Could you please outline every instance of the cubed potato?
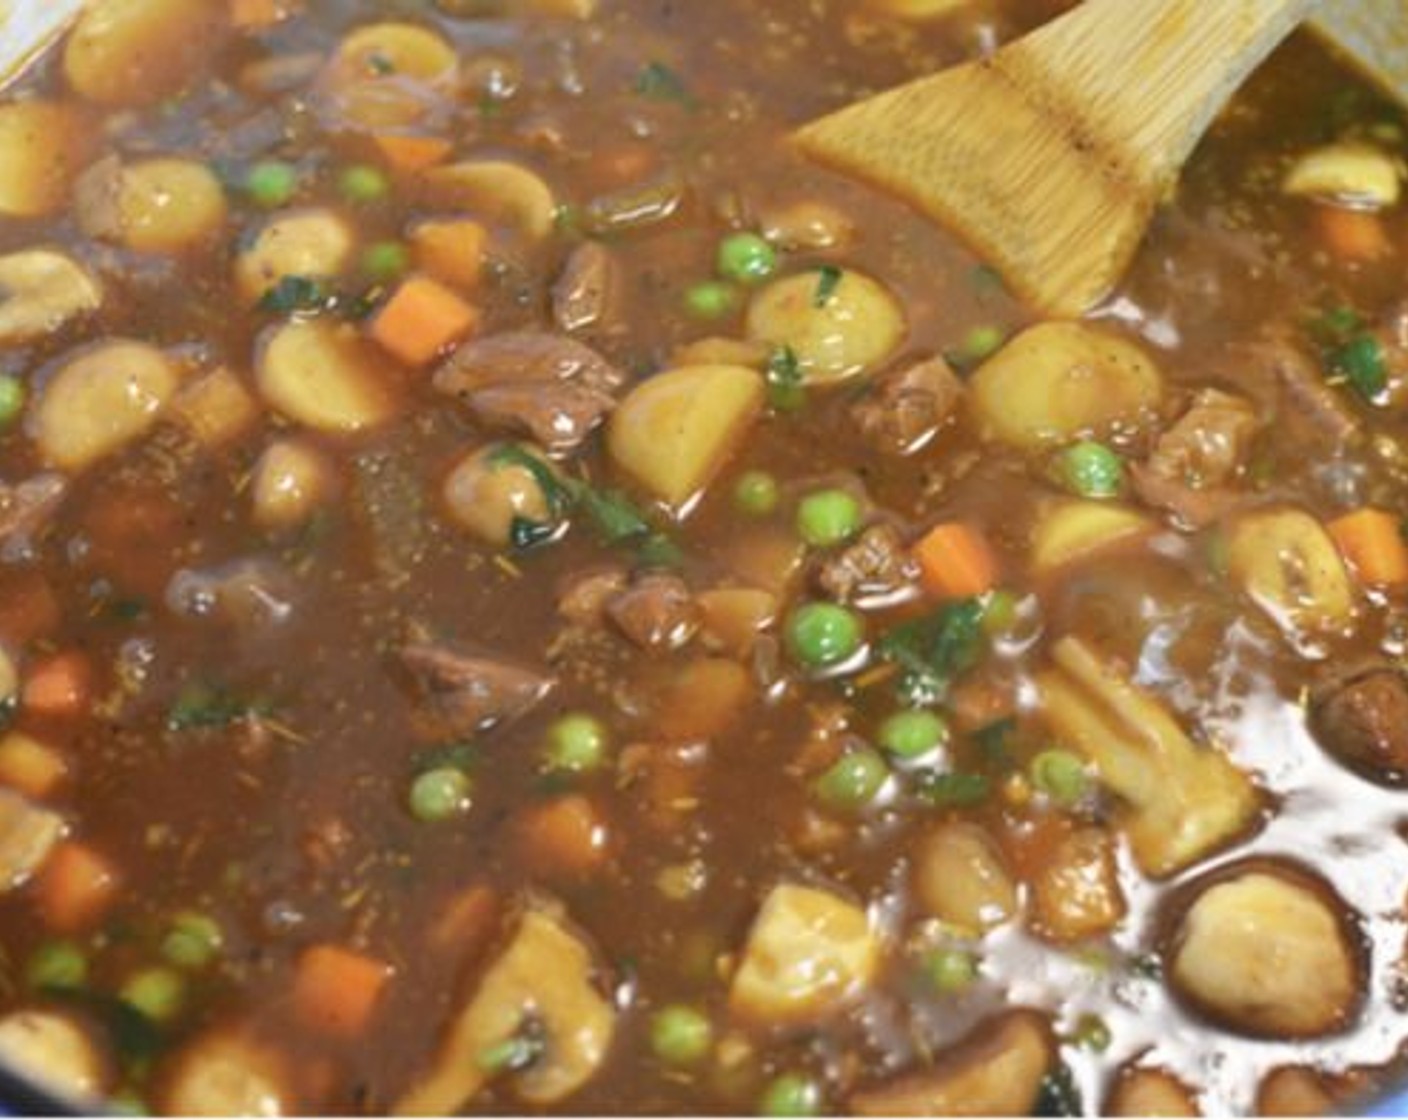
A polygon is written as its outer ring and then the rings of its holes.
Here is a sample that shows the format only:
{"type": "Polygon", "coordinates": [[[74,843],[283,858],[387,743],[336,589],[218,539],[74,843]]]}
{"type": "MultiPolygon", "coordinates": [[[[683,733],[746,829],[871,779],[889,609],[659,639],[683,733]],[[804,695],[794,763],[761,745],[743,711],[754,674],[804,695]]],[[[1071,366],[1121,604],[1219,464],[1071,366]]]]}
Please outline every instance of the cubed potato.
{"type": "Polygon", "coordinates": [[[295,1107],[287,1062],[277,1051],[233,1030],[216,1029],[199,1036],[179,1051],[169,1072],[159,1084],[155,1102],[165,1115],[198,1117],[277,1117],[291,1114],[295,1107]]]}
{"type": "Polygon", "coordinates": [[[1128,836],[1136,863],[1144,873],[1153,877],[1169,876],[1234,841],[1255,824],[1261,797],[1250,779],[1217,749],[1195,744],[1158,700],[1133,685],[1120,670],[1079,639],[1068,636],[1057,641],[1052,654],[1057,667],[1038,675],[1036,682],[1042,710],[1056,736],[1094,762],[1102,783],[1123,800],[1117,819],[1128,836]]]}
{"type": "Polygon", "coordinates": [[[969,398],[980,423],[989,434],[1019,449],[1037,450],[1136,428],[1152,417],[1162,397],[1162,377],[1153,360],[1138,345],[1104,329],[1080,322],[1045,322],[1024,330],[984,363],[973,376],[969,398]]]}
{"type": "Polygon", "coordinates": [[[904,313],[894,296],[876,280],[858,271],[830,269],[812,270],[772,282],[753,297],[746,314],[747,336],[776,348],[790,347],[805,383],[828,383],[876,370],[898,347],[908,331],[904,313]]]}
{"type": "Polygon", "coordinates": [[[22,795],[0,787],[0,895],[26,883],[42,866],[64,834],[64,822],[57,813],[38,806],[22,795]]]}
{"type": "Polygon", "coordinates": [[[309,208],[286,212],[276,216],[263,228],[250,246],[240,254],[236,264],[236,281],[243,294],[252,304],[286,277],[298,277],[313,280],[335,278],[349,267],[357,246],[357,238],[349,222],[335,211],[324,208],[309,208]]]}
{"type": "Polygon", "coordinates": [[[441,100],[455,93],[460,64],[453,44],[428,27],[398,22],[382,22],[355,28],[343,39],[319,82],[336,123],[372,130],[396,129],[417,124],[430,116],[441,100]]]}
{"type": "Polygon", "coordinates": [[[172,418],[184,425],[201,444],[210,449],[219,449],[237,440],[255,426],[262,413],[259,403],[238,375],[227,368],[221,367],[193,379],[181,388],[171,402],[170,411],[172,418]]]}
{"type": "Polygon", "coordinates": [[[719,658],[707,658],[692,662],[675,674],[666,687],[652,721],[654,732],[666,741],[689,741],[711,739],[723,734],[740,720],[755,694],[752,678],[746,669],[736,661],[719,658]]]}
{"type": "Polygon", "coordinates": [[[1376,145],[1355,141],[1331,144],[1311,150],[1295,160],[1283,181],[1282,188],[1287,194],[1313,197],[1363,208],[1380,209],[1392,206],[1399,200],[1404,172],[1403,162],[1376,145]]]}
{"type": "Polygon", "coordinates": [[[544,1037],[543,1057],[521,1072],[510,1075],[519,1098],[540,1109],[569,1097],[594,1075],[605,1060],[615,1031],[616,1012],[595,986],[596,965],[591,947],[553,912],[535,905],[525,912],[510,943],[482,976],[475,993],[453,1019],[449,1032],[430,1069],[394,1107],[394,1115],[441,1116],[464,1109],[489,1078],[480,1059],[487,1049],[517,1036],[530,1014],[544,1037]]]}
{"type": "Polygon", "coordinates": [[[1030,1011],[1012,1011],[982,1023],[958,1043],[938,1056],[931,1068],[904,1075],[887,1084],[853,1094],[849,1109],[861,1116],[930,1117],[1032,1116],[1042,1089],[1043,1080],[1056,1062],[1057,1051],[1049,1025],[1041,1015],[1030,1011]]]}
{"type": "Polygon", "coordinates": [[[1354,1021],[1365,992],[1364,962],[1346,907],[1329,886],[1294,868],[1250,863],[1230,872],[1224,870],[1189,888],[1192,898],[1180,915],[1165,953],[1167,975],[1176,995],[1232,1030],[1258,1038],[1316,1038],[1347,1029],[1354,1021]]]}
{"type": "Polygon", "coordinates": [[[1272,1070],[1263,1078],[1256,1095],[1256,1115],[1264,1117],[1324,1117],[1334,1114],[1337,1109],[1336,1099],[1327,1088],[1323,1077],[1311,1068],[1300,1066],[1282,1066],[1272,1070]]]}
{"type": "Polygon", "coordinates": [[[94,345],[67,359],[45,382],[30,414],[31,431],[44,461],[65,470],[78,471],[136,441],[152,427],[180,384],[180,370],[162,351],[143,342],[116,340],[94,345]]]}
{"type": "Polygon", "coordinates": [[[1227,534],[1227,563],[1230,576],[1293,643],[1349,628],[1357,612],[1354,585],[1342,556],[1326,529],[1311,514],[1295,508],[1273,507],[1238,516],[1227,534]]]}
{"type": "Polygon", "coordinates": [[[726,462],[731,452],[745,439],[762,410],[765,392],[762,378],[756,371],[739,366],[719,365],[682,367],[648,378],[629,393],[612,416],[607,435],[608,449],[615,463],[678,513],[684,513],[726,462]]]}
{"type": "Polygon", "coordinates": [[[383,424],[395,415],[397,404],[390,377],[374,348],[352,326],[317,319],[292,321],[277,327],[264,343],[257,364],[257,386],[270,405],[294,421],[322,431],[352,433],[383,424]]]}
{"type": "Polygon", "coordinates": [[[541,241],[555,229],[557,215],[557,201],[551,188],[539,174],[519,164],[503,160],[473,160],[434,169],[426,174],[424,181],[433,199],[439,204],[465,209],[475,216],[514,227],[531,241],[541,241]]]}
{"type": "Polygon", "coordinates": [[[54,213],[65,205],[71,184],[90,148],[92,132],[80,113],[71,106],[54,101],[24,100],[0,105],[0,215],[19,217],[37,217],[54,213]]]}
{"type": "Polygon", "coordinates": [[[278,532],[294,529],[304,524],[326,502],[335,485],[334,470],[326,455],[305,440],[286,438],[270,443],[256,464],[250,488],[254,522],[267,531],[278,532]]]}
{"type": "Polygon", "coordinates": [[[37,248],[0,256],[0,344],[19,344],[53,334],[75,318],[98,309],[103,301],[103,290],[98,280],[84,267],[68,255],[51,249],[37,248]]]}
{"type": "Polygon", "coordinates": [[[178,92],[199,72],[221,41],[226,22],[226,5],[216,0],[88,0],[85,11],[66,42],[62,66],[69,85],[84,98],[110,106],[134,106],[154,104],[178,92]]]}
{"type": "Polygon", "coordinates": [[[111,1064],[100,1051],[90,1032],[69,1016],[53,1010],[23,1009],[0,1018],[0,1060],[13,1070],[21,1070],[44,1086],[64,1095],[76,1103],[95,1100],[108,1089],[111,1081],[111,1064]]]}
{"type": "Polygon", "coordinates": [[[863,908],[829,891],[785,882],[772,889],[753,923],[730,987],[729,1002],[734,1013],[763,1024],[793,1024],[820,1021],[845,1007],[862,994],[869,985],[880,962],[880,939],[863,908]]]}
{"type": "Polygon", "coordinates": [[[1127,907],[1119,876],[1112,837],[1102,828],[1092,826],[1078,829],[1062,838],[1045,856],[1031,880],[1031,925],[1040,937],[1057,942],[1070,942],[1106,934],[1112,931],[1124,917],[1127,907]]]}
{"type": "Polygon", "coordinates": [[[728,544],[724,551],[724,562],[732,573],[743,582],[768,592],[780,599],[784,599],[796,582],[806,556],[806,547],[794,531],[779,525],[749,527],[748,532],[728,544]]]}
{"type": "Polygon", "coordinates": [[[115,159],[101,161],[82,176],[76,187],[76,211],[80,226],[92,237],[108,240],[138,252],[174,256],[209,244],[223,231],[227,210],[223,188],[214,173],[203,163],[179,158],[154,158],[123,165],[115,159]]]}
{"type": "Polygon", "coordinates": [[[778,598],[768,591],[749,588],[722,588],[698,594],[697,601],[703,618],[702,637],[706,644],[737,657],[746,658],[752,651],[760,634],[775,621],[778,611],[778,598]]]}
{"type": "Polygon", "coordinates": [[[1173,1074],[1161,1069],[1145,1067],[1127,1067],[1118,1074],[1105,1104],[1104,1115],[1115,1117],[1197,1117],[1202,1115],[1193,1092],[1173,1074]]]}
{"type": "Polygon", "coordinates": [[[976,935],[1012,919],[1019,906],[1017,887],[996,844],[985,830],[976,823],[955,821],[944,823],[927,832],[919,841],[913,856],[912,884],[916,905],[926,916],[937,919],[967,934],[976,935]]]}
{"type": "Polygon", "coordinates": [[[1072,500],[1053,503],[1042,515],[1032,531],[1031,564],[1035,575],[1046,575],[1067,565],[1095,556],[1119,545],[1134,545],[1152,535],[1159,527],[1154,520],[1126,507],[1105,501],[1072,500]]]}

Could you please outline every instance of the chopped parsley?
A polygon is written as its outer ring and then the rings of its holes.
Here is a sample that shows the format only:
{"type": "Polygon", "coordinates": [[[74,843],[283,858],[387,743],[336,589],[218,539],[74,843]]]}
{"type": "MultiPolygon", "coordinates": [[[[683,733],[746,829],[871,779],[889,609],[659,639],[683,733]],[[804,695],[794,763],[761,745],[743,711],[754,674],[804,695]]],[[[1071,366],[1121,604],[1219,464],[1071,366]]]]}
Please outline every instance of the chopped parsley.
{"type": "Polygon", "coordinates": [[[256,311],[279,315],[315,315],[337,313],[349,319],[363,319],[371,312],[380,293],[376,288],[360,294],[351,294],[331,287],[318,278],[295,275],[284,275],[260,297],[255,306],[256,311]]]}
{"type": "Polygon", "coordinates": [[[974,806],[983,802],[990,796],[992,786],[989,778],[982,774],[969,772],[945,772],[926,770],[917,773],[915,779],[915,792],[918,797],[936,808],[958,808],[974,806]]]}
{"type": "Polygon", "coordinates": [[[228,689],[202,681],[193,681],[185,685],[168,711],[165,725],[173,731],[220,728],[227,727],[246,718],[267,715],[272,711],[272,706],[267,700],[241,696],[228,689]]]}
{"type": "Polygon", "coordinates": [[[835,293],[843,277],[842,269],[834,265],[828,264],[822,266],[819,270],[818,280],[813,300],[814,307],[818,309],[825,308],[835,293]]]}
{"type": "Polygon", "coordinates": [[[783,346],[776,349],[770,357],[766,373],[769,401],[773,408],[781,412],[798,411],[805,403],[806,397],[802,371],[795,351],[789,346],[783,346]]]}
{"type": "Polygon", "coordinates": [[[1059,1062],[1042,1080],[1034,1115],[1040,1117],[1076,1117],[1084,1115],[1082,1096],[1069,1067],[1065,1062],[1059,1062]]]}
{"type": "Polygon", "coordinates": [[[1388,368],[1383,346],[1358,313],[1350,307],[1336,306],[1325,310],[1306,324],[1307,332],[1320,347],[1322,365],[1332,378],[1344,380],[1365,402],[1374,403],[1387,388],[1388,368]]]}
{"type": "Polygon", "coordinates": [[[902,669],[898,687],[901,700],[910,707],[929,706],[942,700],[956,678],[975,664],[982,653],[984,638],[982,623],[984,610],[981,598],[971,598],[944,605],[930,614],[897,626],[878,643],[880,655],[902,669]]]}
{"type": "Polygon", "coordinates": [[[674,103],[690,109],[697,108],[697,102],[680,75],[661,61],[652,61],[645,64],[637,74],[633,88],[639,96],[652,100],[674,103]]]}

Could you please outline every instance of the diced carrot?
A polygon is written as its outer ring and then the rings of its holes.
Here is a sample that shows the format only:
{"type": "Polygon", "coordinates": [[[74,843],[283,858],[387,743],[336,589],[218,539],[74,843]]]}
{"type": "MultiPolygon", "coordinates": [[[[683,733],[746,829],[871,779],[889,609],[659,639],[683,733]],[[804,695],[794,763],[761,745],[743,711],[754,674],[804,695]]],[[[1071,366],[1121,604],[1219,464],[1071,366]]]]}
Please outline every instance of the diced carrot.
{"type": "Polygon", "coordinates": [[[290,0],[230,0],[230,20],[235,27],[247,30],[256,30],[271,26],[287,18],[291,13],[290,0]]]}
{"type": "Polygon", "coordinates": [[[448,347],[470,335],[478,324],[480,314],[476,308],[447,287],[426,276],[413,276],[402,283],[378,312],[370,327],[372,337],[394,356],[409,365],[418,366],[427,364],[448,347]]]}
{"type": "Polygon", "coordinates": [[[382,961],[337,945],[321,944],[307,949],[299,959],[293,987],[293,1004],[300,1021],[309,1028],[340,1037],[353,1037],[363,1032],[371,1019],[382,991],[392,972],[391,967],[382,961]]]}
{"type": "Polygon", "coordinates": [[[120,885],[119,876],[108,860],[80,841],[65,841],[55,848],[36,883],[38,906],[42,917],[51,930],[61,933],[78,932],[93,925],[114,901],[120,885]]]}
{"type": "Polygon", "coordinates": [[[487,231],[480,223],[467,219],[437,219],[421,223],[410,232],[410,239],[417,268],[442,282],[465,291],[472,291],[478,286],[483,272],[487,231]]]}
{"type": "Polygon", "coordinates": [[[79,651],[69,651],[48,657],[32,666],[25,675],[21,696],[22,707],[26,712],[43,717],[59,718],[72,716],[82,713],[90,703],[91,671],[87,657],[79,651]]]}
{"type": "Polygon", "coordinates": [[[424,170],[441,163],[450,155],[453,145],[448,139],[441,137],[386,134],[375,137],[375,144],[390,167],[400,172],[412,172],[424,170]]]}
{"type": "Polygon", "coordinates": [[[529,865],[540,874],[586,877],[601,869],[607,857],[609,840],[608,827],[596,805],[585,796],[574,794],[559,797],[528,809],[520,819],[519,836],[523,853],[529,865]]]}
{"type": "Polygon", "coordinates": [[[1367,262],[1380,259],[1391,253],[1392,245],[1383,222],[1376,213],[1327,205],[1318,207],[1317,220],[1321,236],[1327,247],[1335,257],[1354,262],[1367,262]]]}
{"type": "Polygon", "coordinates": [[[429,928],[428,941],[431,948],[438,952],[453,953],[463,961],[473,957],[489,941],[500,915],[499,897],[494,889],[481,883],[456,894],[429,928]]]}
{"type": "Polygon", "coordinates": [[[1408,548],[1398,519],[1388,512],[1371,508],[1364,508],[1334,520],[1326,528],[1360,579],[1369,584],[1391,586],[1408,585],[1408,548]]]}
{"type": "Polygon", "coordinates": [[[43,800],[51,794],[66,775],[68,767],[63,757],[52,747],[22,732],[12,731],[0,739],[0,783],[6,784],[36,800],[43,800]]]}
{"type": "Polygon", "coordinates": [[[986,539],[980,531],[963,523],[953,522],[936,525],[915,545],[914,554],[920,568],[923,586],[931,595],[946,599],[968,598],[986,593],[996,586],[998,575],[996,559],[986,539]]]}

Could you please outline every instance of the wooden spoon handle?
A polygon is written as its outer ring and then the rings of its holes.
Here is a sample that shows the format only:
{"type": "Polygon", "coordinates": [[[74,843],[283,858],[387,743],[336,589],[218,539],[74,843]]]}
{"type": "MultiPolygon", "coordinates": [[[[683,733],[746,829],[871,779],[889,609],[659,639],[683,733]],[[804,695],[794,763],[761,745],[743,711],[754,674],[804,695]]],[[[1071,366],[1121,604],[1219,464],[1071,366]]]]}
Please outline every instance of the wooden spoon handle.
{"type": "Polygon", "coordinates": [[[0,6],[0,88],[13,80],[82,13],[83,0],[11,0],[0,6]]]}

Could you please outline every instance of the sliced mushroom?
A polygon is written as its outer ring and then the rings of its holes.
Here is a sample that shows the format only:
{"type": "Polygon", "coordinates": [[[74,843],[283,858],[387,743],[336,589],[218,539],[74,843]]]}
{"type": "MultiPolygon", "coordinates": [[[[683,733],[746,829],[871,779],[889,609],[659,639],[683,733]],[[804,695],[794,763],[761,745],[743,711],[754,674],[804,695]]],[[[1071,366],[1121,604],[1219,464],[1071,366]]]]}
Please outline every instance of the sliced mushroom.
{"type": "Polygon", "coordinates": [[[442,485],[444,504],[452,520],[490,545],[525,547],[557,534],[566,512],[562,505],[562,482],[543,452],[520,444],[487,446],[469,454],[453,467],[442,485]]]}
{"type": "Polygon", "coordinates": [[[1135,1066],[1121,1069],[1106,1101],[1104,1115],[1116,1117],[1197,1117],[1202,1115],[1196,1100],[1196,1094],[1174,1075],[1162,1069],[1135,1066]]]}
{"type": "Polygon", "coordinates": [[[1009,920],[1018,910],[1017,887],[996,844],[982,826],[971,822],[946,822],[921,837],[914,854],[912,877],[915,900],[924,913],[970,934],[977,935],[1009,920]]]}
{"type": "Polygon", "coordinates": [[[0,1060],[14,1070],[21,1070],[37,1081],[75,1101],[94,1100],[105,1091],[110,1081],[110,1066],[89,1031],[68,1015],[49,1010],[25,1009],[0,1017],[0,1060]]]}
{"type": "Polygon", "coordinates": [[[488,1049],[522,1036],[531,1028],[538,1056],[520,1071],[510,1075],[517,1094],[532,1106],[544,1107],[566,1099],[590,1080],[604,1061],[615,1030],[616,1013],[594,984],[596,969],[592,948],[554,912],[537,905],[525,911],[509,944],[487,970],[470,1000],[457,1014],[430,1070],[393,1108],[396,1115],[443,1115],[463,1110],[492,1076],[481,1060],[488,1049]]]}
{"type": "Polygon", "coordinates": [[[266,448],[255,467],[251,488],[254,521],[262,528],[275,531],[288,530],[303,524],[323,505],[334,486],[333,468],[326,456],[309,442],[293,439],[280,439],[266,448]]]}
{"type": "Polygon", "coordinates": [[[294,1111],[294,1098],[290,1085],[290,1069],[281,1054],[241,1033],[231,1030],[214,1030],[196,1038],[177,1055],[174,1066],[158,1091],[157,1102],[166,1115],[210,1117],[280,1117],[294,1111]]]}
{"type": "Polygon", "coordinates": [[[351,326],[316,319],[292,321],[275,328],[264,344],[257,363],[256,376],[258,388],[270,405],[291,419],[315,429],[335,433],[353,433],[388,422],[398,408],[387,371],[377,352],[351,326]]]}
{"type": "Polygon", "coordinates": [[[351,225],[337,212],[324,208],[310,208],[277,215],[263,228],[250,246],[240,254],[236,266],[236,279],[242,293],[253,303],[287,276],[314,280],[336,277],[348,269],[358,241],[351,225]]]}
{"type": "Polygon", "coordinates": [[[1170,984],[1180,998],[1231,1030],[1259,1038],[1317,1038],[1349,1028],[1364,996],[1365,963],[1358,933],[1348,907],[1327,884],[1294,867],[1265,861],[1221,870],[1188,888],[1165,953],[1170,984]]]}
{"type": "Polygon", "coordinates": [[[37,872],[63,836],[64,826],[62,818],[55,812],[38,806],[22,795],[0,787],[0,895],[21,886],[37,872]]]}
{"type": "Polygon", "coordinates": [[[860,1116],[967,1117],[1032,1115],[1040,1094],[1043,1080],[1056,1061],[1056,1048],[1050,1027],[1042,1016],[1032,1011],[1013,1011],[982,1023],[958,1043],[938,1056],[931,1068],[902,1076],[890,1083],[853,1094],[849,1107],[860,1116]]]}
{"type": "Polygon", "coordinates": [[[1359,141],[1346,141],[1314,149],[1299,157],[1291,167],[1283,181],[1282,188],[1287,194],[1312,197],[1363,208],[1378,209],[1392,206],[1398,201],[1405,172],[1402,162],[1380,147],[1359,141]]]}
{"type": "Polygon", "coordinates": [[[176,93],[200,70],[212,51],[219,45],[225,21],[225,6],[216,0],[91,0],[66,42],[63,58],[64,73],[70,85],[86,99],[109,105],[131,106],[152,104],[176,93]]]}
{"type": "Polygon", "coordinates": [[[0,257],[0,344],[17,344],[52,335],[74,318],[97,309],[103,301],[103,287],[90,272],[66,254],[50,249],[31,249],[0,257]]]}
{"type": "Polygon", "coordinates": [[[522,165],[502,160],[478,160],[454,164],[428,172],[424,179],[433,199],[441,204],[461,207],[477,215],[513,226],[532,241],[542,241],[554,230],[557,214],[557,201],[551,188],[540,175],[522,165]]]}
{"type": "Polygon", "coordinates": [[[1256,1095],[1256,1115],[1264,1117],[1323,1117],[1336,1113],[1337,1101],[1325,1084],[1325,1079],[1313,1069],[1301,1066],[1282,1066],[1272,1070],[1263,1078],[1256,1095]]]}
{"type": "Polygon", "coordinates": [[[1079,829],[1065,836],[1048,852],[1031,882],[1033,928],[1041,937],[1058,942],[1068,942],[1110,933],[1126,914],[1126,903],[1120,883],[1112,838],[1103,828],[1091,826],[1079,829]]]}
{"type": "Polygon", "coordinates": [[[88,234],[143,253],[175,255],[208,243],[223,229],[228,206],[219,179],[205,164],[186,159],[156,158],[124,164],[114,157],[95,164],[76,182],[75,209],[80,226],[88,234]]]}
{"type": "Polygon", "coordinates": [[[326,107],[335,124],[373,130],[402,128],[422,122],[439,109],[456,88],[460,61],[452,43],[428,28],[409,23],[383,22],[355,28],[343,39],[319,81],[326,107]]]}

